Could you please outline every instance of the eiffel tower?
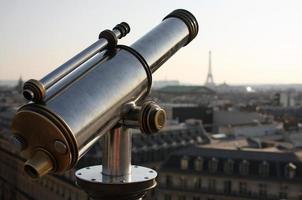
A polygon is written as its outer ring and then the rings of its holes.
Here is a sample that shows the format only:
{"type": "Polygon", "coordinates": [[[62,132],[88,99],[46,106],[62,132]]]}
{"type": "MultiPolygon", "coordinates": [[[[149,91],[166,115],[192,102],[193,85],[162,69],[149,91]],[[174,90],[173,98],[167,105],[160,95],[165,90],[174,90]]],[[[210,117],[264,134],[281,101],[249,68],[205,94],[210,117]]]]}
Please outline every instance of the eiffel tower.
{"type": "Polygon", "coordinates": [[[205,86],[210,87],[214,87],[215,85],[212,73],[211,58],[211,51],[209,51],[209,65],[208,72],[205,84],[205,86]]]}

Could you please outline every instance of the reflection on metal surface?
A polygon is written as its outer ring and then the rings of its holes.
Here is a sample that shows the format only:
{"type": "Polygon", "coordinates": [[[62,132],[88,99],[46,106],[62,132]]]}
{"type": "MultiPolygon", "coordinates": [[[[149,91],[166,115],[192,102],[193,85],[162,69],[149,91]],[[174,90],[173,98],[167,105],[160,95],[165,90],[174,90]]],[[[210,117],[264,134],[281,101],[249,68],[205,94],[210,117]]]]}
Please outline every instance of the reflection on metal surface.
{"type": "Polygon", "coordinates": [[[161,108],[158,104],[152,101],[145,101],[147,102],[143,102],[141,106],[136,106],[136,105],[129,109],[127,114],[124,114],[120,123],[128,127],[133,128],[138,128],[140,129],[142,133],[149,134],[157,133],[160,129],[164,127],[166,120],[166,114],[165,110],[161,108]]]}
{"type": "Polygon", "coordinates": [[[54,143],[54,148],[57,152],[58,153],[63,154],[67,153],[68,150],[66,144],[63,144],[65,143],[59,140],[56,140],[54,143]]]}
{"type": "Polygon", "coordinates": [[[129,129],[123,126],[121,127],[112,129],[109,133],[104,135],[103,142],[103,157],[102,161],[103,167],[102,174],[107,175],[116,176],[120,176],[129,175],[131,172],[131,133],[129,129]]]}
{"type": "Polygon", "coordinates": [[[198,25],[194,16],[186,10],[179,9],[172,12],[156,27],[129,47],[124,45],[117,45],[117,38],[123,37],[130,31],[130,27],[125,23],[118,24],[112,31],[106,30],[100,33],[100,40],[90,46],[46,76],[40,81],[30,80],[24,84],[24,97],[32,101],[19,109],[12,122],[12,131],[16,134],[14,142],[24,157],[28,159],[24,167],[27,174],[34,178],[38,178],[50,172],[63,172],[73,167],[76,163],[96,141],[103,137],[103,166],[92,166],[77,171],[76,175],[78,184],[88,192],[93,199],[141,199],[147,191],[155,187],[157,173],[152,169],[131,165],[131,134],[128,128],[139,128],[143,133],[150,134],[156,133],[164,126],[166,119],[166,113],[158,104],[152,101],[144,101],[149,92],[152,84],[152,73],[156,70],[177,51],[195,38],[198,32],[198,25]]]}
{"type": "Polygon", "coordinates": [[[25,163],[24,168],[24,169],[27,173],[27,174],[33,178],[38,178],[46,174],[52,170],[54,169],[54,164],[49,154],[43,150],[36,150],[31,158],[25,163]]]}
{"type": "MultiPolygon", "coordinates": [[[[189,43],[197,35],[198,27],[195,17],[186,10],[176,10],[171,13],[156,27],[129,47],[124,45],[115,46],[117,39],[129,32],[130,28],[123,23],[112,31],[105,30],[100,35],[101,39],[49,74],[40,81],[30,80],[24,84],[24,96],[32,101],[20,108],[13,119],[12,126],[12,131],[17,137],[22,138],[22,142],[16,142],[23,156],[28,159],[24,169],[31,177],[39,177],[49,172],[63,172],[73,167],[94,143],[104,136],[104,160],[103,171],[98,171],[105,176],[129,176],[131,182],[135,172],[131,172],[131,135],[128,128],[140,128],[142,132],[149,134],[158,132],[164,126],[166,114],[164,110],[154,102],[145,100],[152,83],[152,73],[156,70],[178,50],[189,43]]],[[[150,182],[144,186],[137,186],[132,189],[138,193],[154,187],[156,182],[147,178],[150,182]]]]}
{"type": "Polygon", "coordinates": [[[140,129],[142,133],[144,133],[148,134],[157,133],[164,125],[166,121],[166,113],[159,105],[154,102],[150,101],[146,101],[142,106],[141,110],[138,121],[139,119],[140,129]]]}
{"type": "Polygon", "coordinates": [[[37,102],[41,102],[44,98],[46,94],[48,89],[58,82],[67,75],[77,68],[82,64],[98,53],[106,49],[110,49],[115,48],[118,39],[123,37],[128,34],[130,30],[130,26],[127,23],[123,22],[114,27],[112,31],[106,30],[100,33],[99,40],[94,43],[85,49],[63,64],[47,75],[39,81],[33,79],[29,81],[24,84],[24,89],[23,93],[25,98],[32,101],[37,102]]]}
{"type": "Polygon", "coordinates": [[[149,168],[144,167],[140,166],[132,165],[130,171],[131,169],[132,173],[127,175],[121,176],[108,176],[101,173],[99,173],[103,171],[103,167],[102,165],[99,165],[95,166],[90,166],[76,171],[76,175],[78,180],[87,181],[93,183],[113,184],[116,183],[123,184],[132,183],[136,183],[148,181],[157,177],[157,173],[156,171],[149,168]]]}
{"type": "Polygon", "coordinates": [[[156,183],[155,179],[157,176],[157,172],[151,169],[139,166],[132,166],[131,169],[132,173],[128,175],[124,176],[108,176],[99,172],[103,170],[101,165],[84,168],[76,172],[77,184],[81,186],[89,195],[91,197],[96,200],[137,200],[142,198],[145,194],[148,191],[155,187],[157,183],[156,183]]]}

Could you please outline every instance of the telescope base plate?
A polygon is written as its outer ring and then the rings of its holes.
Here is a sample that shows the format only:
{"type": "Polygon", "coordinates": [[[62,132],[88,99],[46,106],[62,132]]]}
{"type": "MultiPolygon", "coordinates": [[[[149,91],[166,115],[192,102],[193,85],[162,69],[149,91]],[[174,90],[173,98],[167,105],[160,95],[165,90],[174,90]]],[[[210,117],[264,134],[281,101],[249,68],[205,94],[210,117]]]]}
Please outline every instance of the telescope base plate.
{"type": "Polygon", "coordinates": [[[157,172],[152,169],[144,167],[133,165],[131,167],[131,174],[124,176],[110,176],[102,174],[102,165],[95,166],[86,167],[76,171],[77,184],[85,190],[93,199],[98,200],[113,200],[117,199],[122,200],[137,200],[143,197],[148,190],[150,190],[156,186],[156,182],[157,172]]]}

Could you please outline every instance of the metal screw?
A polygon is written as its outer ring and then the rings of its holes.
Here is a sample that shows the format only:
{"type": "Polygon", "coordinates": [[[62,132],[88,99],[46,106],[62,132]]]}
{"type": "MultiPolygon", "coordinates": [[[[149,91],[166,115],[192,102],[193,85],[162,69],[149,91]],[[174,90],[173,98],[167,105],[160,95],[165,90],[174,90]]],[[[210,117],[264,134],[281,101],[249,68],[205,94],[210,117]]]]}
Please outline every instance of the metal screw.
{"type": "Polygon", "coordinates": [[[60,141],[61,140],[56,140],[54,143],[54,147],[57,152],[61,154],[65,154],[67,151],[68,150],[67,147],[64,142],[60,141]]]}

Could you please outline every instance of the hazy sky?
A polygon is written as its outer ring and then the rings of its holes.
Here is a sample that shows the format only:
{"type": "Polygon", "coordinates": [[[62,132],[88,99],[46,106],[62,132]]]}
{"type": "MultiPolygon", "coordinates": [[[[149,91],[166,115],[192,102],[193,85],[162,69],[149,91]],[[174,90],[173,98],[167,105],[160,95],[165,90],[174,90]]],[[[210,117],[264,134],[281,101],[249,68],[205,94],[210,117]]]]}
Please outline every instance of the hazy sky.
{"type": "Polygon", "coordinates": [[[131,33],[120,42],[129,45],[160,22],[168,13],[177,8],[183,8],[192,12],[196,17],[199,23],[200,31],[196,39],[186,47],[182,49],[159,70],[155,73],[155,79],[165,79],[170,80],[177,79],[183,82],[201,84],[205,83],[208,65],[208,51],[212,50],[212,61],[214,80],[217,84],[224,82],[232,83],[302,83],[302,1],[298,0],[185,0],[164,1],[150,0],[146,1],[140,0],[133,1],[99,0],[74,0],[70,1],[38,0],[0,0],[0,79],[17,79],[21,74],[24,79],[34,78],[39,79],[96,40],[99,32],[104,29],[111,28],[121,21],[127,21],[131,27],[131,33]]]}

